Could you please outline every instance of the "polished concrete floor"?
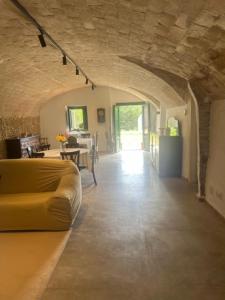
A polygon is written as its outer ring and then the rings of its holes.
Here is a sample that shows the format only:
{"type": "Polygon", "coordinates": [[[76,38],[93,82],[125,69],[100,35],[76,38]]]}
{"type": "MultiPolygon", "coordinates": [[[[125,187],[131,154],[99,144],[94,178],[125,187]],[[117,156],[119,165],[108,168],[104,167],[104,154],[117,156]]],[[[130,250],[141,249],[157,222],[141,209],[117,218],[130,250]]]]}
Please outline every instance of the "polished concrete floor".
{"type": "MultiPolygon", "coordinates": [[[[101,157],[97,168],[98,186],[91,188],[85,185],[83,203],[79,216],[75,222],[73,231],[66,247],[43,296],[42,300],[151,300],[225,300],[225,221],[210,206],[197,200],[191,186],[181,179],[159,179],[152,168],[147,153],[129,151],[119,154],[101,157]]],[[[89,181],[91,178],[83,179],[89,181]]]]}

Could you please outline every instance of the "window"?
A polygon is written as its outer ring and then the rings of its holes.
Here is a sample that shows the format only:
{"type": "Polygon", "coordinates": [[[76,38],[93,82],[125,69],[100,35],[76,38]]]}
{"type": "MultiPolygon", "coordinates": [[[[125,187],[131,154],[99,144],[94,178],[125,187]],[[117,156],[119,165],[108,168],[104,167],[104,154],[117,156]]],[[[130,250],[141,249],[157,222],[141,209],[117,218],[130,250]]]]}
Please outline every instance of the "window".
{"type": "Polygon", "coordinates": [[[72,107],[68,107],[67,109],[68,115],[68,120],[69,130],[72,131],[79,131],[88,130],[87,111],[87,107],[85,106],[76,106],[72,107]]]}

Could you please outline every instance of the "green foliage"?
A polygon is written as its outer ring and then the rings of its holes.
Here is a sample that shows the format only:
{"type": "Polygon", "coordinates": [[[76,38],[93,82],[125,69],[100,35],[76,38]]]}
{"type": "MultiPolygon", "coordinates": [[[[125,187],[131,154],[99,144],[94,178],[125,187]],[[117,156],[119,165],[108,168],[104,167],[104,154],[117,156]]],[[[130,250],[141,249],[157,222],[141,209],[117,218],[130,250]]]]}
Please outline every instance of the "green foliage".
{"type": "Polygon", "coordinates": [[[72,128],[75,129],[82,129],[83,127],[84,118],[83,113],[83,109],[79,108],[74,108],[76,109],[73,109],[71,113],[72,113],[72,119],[71,117],[72,123],[72,128]]]}
{"type": "Polygon", "coordinates": [[[174,127],[171,127],[170,130],[170,136],[178,136],[178,129],[174,127]]]}
{"type": "Polygon", "coordinates": [[[126,106],[120,106],[119,110],[120,128],[122,130],[138,130],[138,119],[139,117],[142,113],[142,106],[140,105],[128,105],[126,106]]]}

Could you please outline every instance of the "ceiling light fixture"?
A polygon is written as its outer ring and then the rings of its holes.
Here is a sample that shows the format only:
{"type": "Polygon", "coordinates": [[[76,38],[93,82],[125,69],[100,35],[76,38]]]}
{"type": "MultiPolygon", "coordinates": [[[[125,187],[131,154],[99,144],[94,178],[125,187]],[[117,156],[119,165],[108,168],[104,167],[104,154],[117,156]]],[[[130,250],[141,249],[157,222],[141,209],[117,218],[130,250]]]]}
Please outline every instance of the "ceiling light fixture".
{"type": "Polygon", "coordinates": [[[44,38],[44,34],[41,30],[40,33],[38,36],[41,46],[42,47],[46,47],[46,43],[44,38]]]}
{"type": "Polygon", "coordinates": [[[67,65],[67,58],[65,54],[64,53],[62,59],[63,65],[67,65]]]}
{"type": "Polygon", "coordinates": [[[47,47],[46,40],[47,39],[49,43],[50,44],[60,51],[63,55],[62,61],[65,66],[69,61],[72,65],[76,67],[76,75],[82,74],[86,79],[85,84],[91,83],[93,91],[96,86],[92,80],[90,80],[86,74],[76,62],[52,37],[38,22],[29,12],[18,0],[10,0],[24,16],[26,16],[33,25],[38,29],[40,33],[38,36],[41,46],[42,47],[47,47]]]}

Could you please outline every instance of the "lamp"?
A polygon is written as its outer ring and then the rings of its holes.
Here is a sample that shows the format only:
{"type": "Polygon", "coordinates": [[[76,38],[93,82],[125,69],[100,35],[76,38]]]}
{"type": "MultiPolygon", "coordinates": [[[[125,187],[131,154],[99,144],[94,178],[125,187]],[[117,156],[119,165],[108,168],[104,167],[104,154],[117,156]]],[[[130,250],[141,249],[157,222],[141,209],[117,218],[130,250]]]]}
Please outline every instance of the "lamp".
{"type": "Polygon", "coordinates": [[[63,64],[63,65],[67,65],[67,58],[65,54],[64,54],[62,58],[63,64]]]}
{"type": "Polygon", "coordinates": [[[46,47],[46,42],[45,41],[43,32],[40,32],[40,34],[38,36],[41,46],[42,47],[46,47]]]}

